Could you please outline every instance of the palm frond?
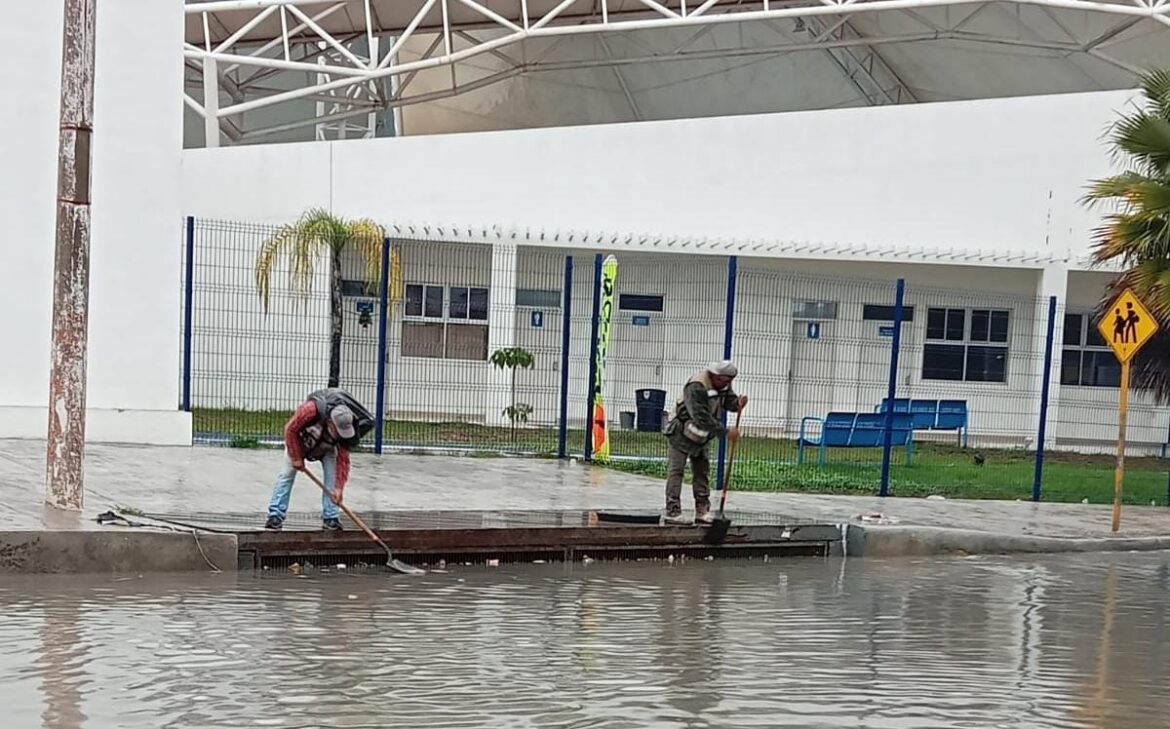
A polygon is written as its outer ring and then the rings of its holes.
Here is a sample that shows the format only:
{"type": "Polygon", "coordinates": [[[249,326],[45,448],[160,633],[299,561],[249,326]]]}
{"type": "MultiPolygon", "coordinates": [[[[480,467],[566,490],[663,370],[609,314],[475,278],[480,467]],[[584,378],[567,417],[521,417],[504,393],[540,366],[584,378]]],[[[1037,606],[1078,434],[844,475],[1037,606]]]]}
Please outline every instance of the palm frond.
{"type": "Polygon", "coordinates": [[[367,292],[381,285],[381,266],[383,246],[385,238],[385,231],[382,226],[367,218],[363,218],[347,222],[348,246],[353,248],[361,259],[363,270],[363,279],[366,284],[367,292]]]}
{"type": "Polygon", "coordinates": [[[305,212],[296,222],[282,226],[261,245],[256,264],[256,282],[263,309],[267,313],[270,307],[271,279],[280,258],[287,258],[289,262],[289,288],[294,293],[305,297],[311,292],[315,259],[329,244],[333,227],[333,216],[323,209],[315,208],[305,212]]]}
{"type": "Polygon", "coordinates": [[[1141,86],[1147,101],[1147,107],[1152,113],[1170,120],[1170,69],[1158,69],[1146,73],[1141,80],[1141,86]]]}
{"type": "Polygon", "coordinates": [[[1163,176],[1170,172],[1170,118],[1144,112],[1123,117],[1116,125],[1111,140],[1116,151],[1126,154],[1140,169],[1151,175],[1163,176]]]}
{"type": "Polygon", "coordinates": [[[1132,289],[1161,324],[1161,330],[1139,354],[1134,363],[1133,386],[1152,392],[1159,403],[1170,402],[1170,70],[1149,72],[1141,77],[1141,84],[1145,99],[1140,108],[1122,115],[1110,128],[1107,144],[1115,165],[1126,172],[1091,182],[1081,201],[1091,207],[1101,203],[1112,203],[1113,209],[1093,232],[1093,258],[1098,263],[1113,261],[1124,265],[1127,269],[1112,280],[1099,304],[1098,315],[1126,288],[1132,289]]]}

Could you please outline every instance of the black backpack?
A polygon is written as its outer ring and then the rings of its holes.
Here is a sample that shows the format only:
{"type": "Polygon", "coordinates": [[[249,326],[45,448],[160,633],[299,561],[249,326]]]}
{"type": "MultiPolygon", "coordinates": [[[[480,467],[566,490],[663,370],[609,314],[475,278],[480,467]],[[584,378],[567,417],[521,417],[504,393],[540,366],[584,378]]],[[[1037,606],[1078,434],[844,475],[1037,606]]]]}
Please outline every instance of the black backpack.
{"type": "Polygon", "coordinates": [[[340,439],[340,444],[350,449],[356,448],[364,435],[374,428],[375,422],[375,417],[349,393],[342,388],[324,388],[310,393],[309,398],[313,400],[317,406],[319,417],[319,422],[324,426],[325,422],[333,408],[339,405],[346,405],[353,414],[354,420],[355,434],[352,438],[340,439]]]}

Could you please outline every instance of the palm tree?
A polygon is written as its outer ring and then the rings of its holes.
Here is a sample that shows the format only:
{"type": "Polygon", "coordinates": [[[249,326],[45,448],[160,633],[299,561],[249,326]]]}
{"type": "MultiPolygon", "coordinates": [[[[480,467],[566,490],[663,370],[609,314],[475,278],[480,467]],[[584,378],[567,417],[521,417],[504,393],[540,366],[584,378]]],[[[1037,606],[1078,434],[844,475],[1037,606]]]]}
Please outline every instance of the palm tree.
{"type": "Polygon", "coordinates": [[[1087,204],[1113,203],[1113,210],[1095,232],[1094,259],[1097,263],[1116,262],[1126,268],[1109,286],[1101,310],[1124,288],[1131,287],[1161,323],[1161,332],[1147,344],[1135,360],[1132,376],[1135,386],[1152,390],[1160,402],[1170,401],[1170,338],[1166,334],[1170,318],[1170,69],[1143,74],[1140,81],[1144,99],[1139,108],[1120,117],[1109,129],[1109,146],[1114,160],[1124,171],[1119,174],[1092,182],[1085,197],[1087,204]]]}
{"type": "MultiPolygon", "coordinates": [[[[382,251],[385,232],[382,226],[369,219],[349,220],[335,216],[323,209],[315,208],[305,212],[296,222],[282,226],[262,243],[257,259],[255,273],[257,289],[265,315],[269,310],[272,272],[281,257],[287,257],[291,267],[289,281],[291,291],[305,297],[311,292],[314,262],[319,255],[328,254],[330,265],[330,303],[331,329],[328,386],[339,387],[341,347],[343,328],[342,292],[343,288],[342,254],[348,250],[355,251],[362,258],[367,289],[377,291],[380,284],[382,251]]],[[[396,280],[396,266],[392,270],[391,281],[396,280]]]]}

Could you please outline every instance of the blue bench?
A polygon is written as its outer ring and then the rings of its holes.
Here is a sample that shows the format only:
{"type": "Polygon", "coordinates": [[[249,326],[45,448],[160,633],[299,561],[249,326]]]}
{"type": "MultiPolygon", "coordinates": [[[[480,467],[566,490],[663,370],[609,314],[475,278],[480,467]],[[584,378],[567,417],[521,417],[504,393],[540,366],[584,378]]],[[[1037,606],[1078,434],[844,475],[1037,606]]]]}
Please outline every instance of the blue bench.
{"type": "MultiPolygon", "coordinates": [[[[895,414],[910,414],[914,430],[956,431],[959,444],[966,448],[969,416],[966,400],[932,400],[901,398],[895,398],[893,408],[895,414]]],[[[884,414],[889,406],[889,398],[883,398],[882,403],[875,409],[878,414],[884,414]]]]}
{"type": "MultiPolygon", "coordinates": [[[[826,464],[826,449],[832,447],[856,448],[865,447],[871,448],[883,446],[886,415],[875,413],[829,412],[825,418],[809,416],[802,419],[798,437],[798,466],[803,464],[805,447],[816,447],[819,452],[818,464],[822,466],[826,464]],[[813,423],[820,423],[820,433],[814,435],[809,427],[813,423]]],[[[913,465],[913,431],[911,415],[896,412],[893,417],[891,440],[893,446],[907,448],[907,465],[913,465]]]]}

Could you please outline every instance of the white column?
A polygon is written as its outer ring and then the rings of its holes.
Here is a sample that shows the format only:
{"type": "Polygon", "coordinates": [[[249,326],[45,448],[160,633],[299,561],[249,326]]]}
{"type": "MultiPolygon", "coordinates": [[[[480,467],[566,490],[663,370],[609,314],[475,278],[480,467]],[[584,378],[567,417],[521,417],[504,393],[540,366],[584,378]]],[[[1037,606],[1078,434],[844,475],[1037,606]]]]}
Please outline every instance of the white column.
{"type": "Polygon", "coordinates": [[[219,108],[219,89],[217,63],[214,59],[204,59],[203,64],[204,107],[205,125],[205,146],[210,148],[220,146],[220,130],[218,114],[219,108]]]}
{"type": "Polygon", "coordinates": [[[1060,379],[1063,330],[1063,315],[1066,309],[1068,278],[1068,267],[1064,264],[1055,264],[1038,271],[1036,292],[1037,298],[1032,337],[1038,354],[1034,368],[1034,378],[1033,417],[1030,425],[1033,449],[1040,444],[1035,441],[1038,431],[1044,369],[1044,348],[1046,341],[1050,297],[1055,296],[1057,304],[1048,403],[1048,422],[1046,436],[1046,447],[1051,447],[1057,434],[1057,429],[1060,393],[1060,379]]]}
{"type": "MultiPolygon", "coordinates": [[[[493,246],[490,290],[489,295],[489,323],[488,356],[498,349],[516,346],[516,312],[515,304],[517,269],[517,246],[513,244],[498,244],[493,246]]],[[[486,406],[485,418],[488,425],[505,426],[511,424],[504,411],[511,403],[511,371],[504,369],[498,369],[490,365],[486,381],[486,406]]]]}

